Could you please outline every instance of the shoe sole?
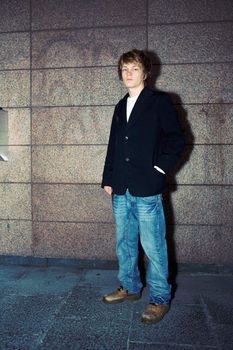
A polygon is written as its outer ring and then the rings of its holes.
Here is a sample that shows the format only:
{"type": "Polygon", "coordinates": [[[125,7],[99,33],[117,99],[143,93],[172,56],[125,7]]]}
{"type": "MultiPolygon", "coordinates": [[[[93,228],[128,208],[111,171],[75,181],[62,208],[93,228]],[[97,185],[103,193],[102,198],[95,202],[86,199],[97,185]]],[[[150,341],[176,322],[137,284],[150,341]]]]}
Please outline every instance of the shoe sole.
{"type": "Polygon", "coordinates": [[[140,299],[142,297],[139,295],[131,295],[133,296],[128,296],[124,298],[120,299],[116,299],[116,300],[109,301],[104,298],[102,299],[104,303],[109,304],[117,304],[123,302],[127,300],[132,301],[136,301],[140,299]]]}
{"type": "Polygon", "coordinates": [[[164,317],[161,318],[156,320],[152,320],[141,318],[141,322],[145,323],[146,324],[155,324],[160,322],[163,318],[164,317]]]}

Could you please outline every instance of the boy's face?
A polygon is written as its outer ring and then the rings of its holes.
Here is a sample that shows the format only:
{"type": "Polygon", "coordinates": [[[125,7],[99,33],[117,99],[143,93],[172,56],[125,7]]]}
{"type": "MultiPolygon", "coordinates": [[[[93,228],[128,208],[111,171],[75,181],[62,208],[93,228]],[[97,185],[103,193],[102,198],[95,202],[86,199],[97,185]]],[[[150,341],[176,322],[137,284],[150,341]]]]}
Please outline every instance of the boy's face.
{"type": "Polygon", "coordinates": [[[129,89],[139,89],[144,87],[145,75],[141,64],[136,62],[131,62],[127,63],[123,63],[121,70],[122,74],[122,80],[124,85],[129,89]]]}

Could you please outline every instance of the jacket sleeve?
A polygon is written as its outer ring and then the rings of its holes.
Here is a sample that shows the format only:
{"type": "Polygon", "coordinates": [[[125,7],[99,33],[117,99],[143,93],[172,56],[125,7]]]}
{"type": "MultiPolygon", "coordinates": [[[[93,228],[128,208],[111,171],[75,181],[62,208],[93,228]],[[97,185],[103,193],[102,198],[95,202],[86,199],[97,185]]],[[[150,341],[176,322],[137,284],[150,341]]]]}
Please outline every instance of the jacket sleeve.
{"type": "Polygon", "coordinates": [[[170,96],[166,94],[162,94],[160,104],[159,111],[161,130],[161,139],[159,153],[157,160],[154,164],[163,170],[166,174],[170,172],[179,158],[185,144],[184,136],[177,119],[176,112],[171,102],[170,96]]]}
{"type": "Polygon", "coordinates": [[[110,132],[109,139],[105,161],[103,173],[102,182],[101,187],[107,186],[111,186],[112,188],[112,178],[113,174],[114,158],[115,153],[116,135],[116,117],[117,119],[116,113],[117,107],[116,105],[114,112],[112,120],[110,132]]]}

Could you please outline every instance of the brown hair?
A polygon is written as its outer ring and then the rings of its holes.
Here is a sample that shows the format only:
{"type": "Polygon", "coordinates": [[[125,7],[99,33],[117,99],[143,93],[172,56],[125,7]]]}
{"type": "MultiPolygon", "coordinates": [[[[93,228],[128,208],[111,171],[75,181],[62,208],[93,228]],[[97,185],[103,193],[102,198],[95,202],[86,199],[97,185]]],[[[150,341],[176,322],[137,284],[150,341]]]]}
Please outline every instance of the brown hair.
{"type": "Polygon", "coordinates": [[[128,52],[124,53],[123,53],[119,59],[118,64],[118,71],[119,79],[122,80],[122,72],[121,70],[124,63],[126,63],[137,62],[137,63],[142,65],[143,71],[146,77],[147,78],[151,71],[151,66],[152,66],[150,58],[147,56],[143,50],[134,49],[128,52]]]}

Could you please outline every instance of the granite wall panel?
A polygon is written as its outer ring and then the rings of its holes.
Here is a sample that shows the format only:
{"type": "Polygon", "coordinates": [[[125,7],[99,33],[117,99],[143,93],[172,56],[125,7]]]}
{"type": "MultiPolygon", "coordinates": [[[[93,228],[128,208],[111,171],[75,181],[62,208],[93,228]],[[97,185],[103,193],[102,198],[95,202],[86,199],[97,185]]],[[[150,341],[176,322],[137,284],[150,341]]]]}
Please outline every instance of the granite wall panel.
{"type": "Polygon", "coordinates": [[[233,27],[232,22],[220,23],[208,23],[182,24],[154,26],[150,26],[148,30],[148,46],[149,50],[155,51],[159,57],[163,64],[172,63],[188,63],[223,62],[233,62],[233,50],[229,50],[229,48],[232,44],[233,40],[233,27]]]}
{"type": "Polygon", "coordinates": [[[33,242],[33,251],[36,256],[47,257],[47,256],[54,257],[63,257],[76,258],[77,256],[81,259],[107,259],[112,260],[116,259],[115,248],[115,232],[114,225],[110,224],[88,223],[78,223],[40,222],[35,222],[33,225],[33,231],[34,235],[33,242]]]}
{"type": "MultiPolygon", "coordinates": [[[[115,228],[113,224],[89,223],[34,222],[33,227],[34,236],[32,249],[36,256],[47,257],[47,256],[56,257],[61,257],[66,256],[73,259],[77,256],[82,259],[108,259],[112,260],[116,259],[115,248],[115,228]]],[[[210,264],[215,262],[217,257],[219,264],[232,262],[232,254],[231,249],[233,237],[231,227],[215,226],[182,226],[178,225],[174,227],[169,227],[169,231],[174,231],[176,234],[168,234],[168,248],[171,261],[177,260],[186,263],[203,263],[210,264]]]]}
{"type": "Polygon", "coordinates": [[[48,257],[65,257],[89,259],[115,259],[115,242],[111,198],[100,188],[101,176],[114,106],[126,92],[117,76],[117,60],[121,53],[135,47],[154,52],[154,70],[157,88],[169,92],[177,109],[179,118],[186,135],[187,148],[176,170],[177,174],[169,178],[171,192],[164,195],[170,250],[175,246],[174,258],[178,262],[211,263],[232,263],[232,205],[233,199],[232,182],[233,68],[232,44],[233,2],[229,0],[179,0],[175,1],[169,0],[107,0],[1,0],[0,41],[0,106],[8,111],[9,162],[0,162],[0,253],[5,254],[30,255],[48,257]]]}
{"type": "MultiPolygon", "coordinates": [[[[231,159],[233,152],[233,145],[197,145],[193,149],[193,147],[187,146],[183,156],[184,159],[188,159],[179,170],[176,177],[178,184],[205,184],[207,185],[212,184],[233,185],[233,171],[231,159]]],[[[172,184],[172,179],[170,181],[172,184]]]]}
{"type": "Polygon", "coordinates": [[[205,1],[199,0],[192,1],[186,0],[175,0],[177,1],[169,0],[164,1],[162,0],[149,0],[148,15],[149,13],[149,23],[176,23],[201,22],[220,21],[224,21],[233,20],[233,4],[231,0],[209,0],[205,1]]]}
{"type": "Polygon", "coordinates": [[[146,28],[134,27],[130,30],[127,26],[126,28],[87,29],[55,31],[37,32],[33,33],[32,38],[32,65],[34,68],[57,67],[71,67],[100,66],[115,65],[122,52],[128,51],[133,47],[145,47],[146,35],[146,28]]]}
{"type": "MultiPolygon", "coordinates": [[[[34,219],[40,221],[95,222],[112,222],[111,198],[100,189],[98,185],[50,184],[33,184],[33,201],[34,219]]],[[[232,225],[232,209],[228,203],[232,201],[233,194],[232,187],[187,185],[188,186],[180,186],[178,191],[174,191],[169,198],[165,197],[165,207],[169,224],[216,225],[232,225]]]]}
{"type": "Polygon", "coordinates": [[[32,104],[35,106],[59,106],[66,105],[70,106],[75,105],[94,105],[115,104],[121,96],[121,87],[116,74],[116,69],[112,68],[88,68],[43,70],[39,71],[34,71],[32,77],[32,104]]]}
{"type": "Polygon", "coordinates": [[[29,106],[30,102],[30,76],[29,71],[0,71],[0,107],[25,107],[29,106]]]}
{"type": "Polygon", "coordinates": [[[202,226],[198,225],[194,226],[187,226],[177,226],[173,229],[175,233],[174,235],[168,235],[168,244],[171,260],[181,261],[185,263],[193,263],[214,264],[217,260],[219,264],[226,264],[233,263],[232,246],[233,242],[232,227],[216,226],[202,226]]]}
{"type": "Polygon", "coordinates": [[[177,112],[181,126],[184,131],[187,144],[232,144],[233,126],[233,104],[208,104],[186,105],[176,105],[177,112]]]}
{"type": "Polygon", "coordinates": [[[174,103],[182,103],[186,104],[203,103],[209,104],[210,103],[233,103],[233,63],[224,63],[218,64],[212,63],[214,64],[205,64],[199,65],[195,64],[177,65],[166,65],[162,66],[160,75],[157,82],[157,88],[171,93],[174,103]]]}
{"type": "Polygon", "coordinates": [[[190,225],[220,225],[233,226],[232,208],[233,196],[233,187],[231,186],[194,185],[196,186],[185,185],[187,186],[180,186],[177,191],[172,191],[170,196],[165,197],[167,220],[169,224],[190,225]]]}
{"type": "MultiPolygon", "coordinates": [[[[232,163],[233,146],[231,145],[227,146],[222,146],[221,151],[220,167],[222,168],[222,175],[223,181],[219,181],[218,185],[219,184],[233,185],[233,161],[232,163]]],[[[233,206],[231,202],[230,205],[232,205],[232,209],[233,207],[233,206]]]]}
{"type": "Polygon", "coordinates": [[[146,4],[146,0],[118,0],[117,2],[114,0],[92,0],[84,2],[81,0],[69,0],[69,7],[66,0],[32,0],[32,29],[71,28],[106,26],[112,26],[116,25],[119,26],[141,24],[145,24],[147,16],[146,4]]]}
{"type": "Polygon", "coordinates": [[[22,69],[30,67],[30,38],[29,33],[4,33],[0,35],[0,48],[1,46],[0,55],[0,69],[22,69]]]}
{"type": "MultiPolygon", "coordinates": [[[[41,146],[33,147],[32,159],[33,179],[34,182],[57,183],[100,183],[101,181],[104,162],[106,151],[106,146],[96,146],[41,146]]],[[[224,184],[228,185],[233,184],[233,172],[231,158],[233,150],[233,145],[198,145],[191,149],[188,146],[183,154],[190,158],[185,163],[177,174],[176,179],[178,184],[224,184]]],[[[173,174],[168,181],[173,184],[173,174]]]]}
{"type": "Polygon", "coordinates": [[[31,184],[22,184],[18,183],[14,184],[10,183],[5,184],[0,182],[0,199],[1,197],[0,206],[0,219],[18,219],[31,220],[31,184]]]}
{"type": "Polygon", "coordinates": [[[8,113],[8,144],[11,145],[30,145],[31,141],[31,132],[30,109],[28,108],[19,108],[21,109],[13,108],[9,108],[11,109],[6,109],[8,113]]]}
{"type": "Polygon", "coordinates": [[[35,144],[96,144],[94,145],[103,144],[107,144],[109,136],[111,122],[114,109],[114,106],[88,107],[81,106],[83,107],[36,108],[32,110],[32,143],[35,144]]]}
{"type": "MultiPolygon", "coordinates": [[[[68,105],[94,105],[115,104],[122,95],[123,89],[119,82],[114,68],[78,68],[76,69],[67,69],[36,71],[33,72],[33,82],[32,97],[33,105],[41,106],[68,105]],[[104,88],[108,85],[108,89],[104,88]]],[[[187,65],[163,66],[162,73],[157,82],[157,88],[163,90],[171,92],[174,103],[218,103],[222,102],[227,103],[233,102],[233,64],[216,64],[206,65],[187,65]]]]}
{"type": "Polygon", "coordinates": [[[66,146],[63,145],[59,146],[33,146],[32,155],[32,160],[33,182],[58,183],[100,183],[102,176],[103,169],[106,152],[106,146],[66,146]]]}
{"type": "Polygon", "coordinates": [[[29,30],[30,26],[30,0],[1,0],[1,11],[0,32],[18,31],[29,30]]]}
{"type": "Polygon", "coordinates": [[[15,221],[9,220],[0,220],[0,254],[7,255],[24,255],[28,256],[32,255],[32,251],[31,247],[32,241],[32,221],[13,220],[15,221]]]}
{"type": "Polygon", "coordinates": [[[86,185],[64,184],[33,184],[33,212],[35,221],[82,222],[113,222],[111,203],[111,197],[104,193],[104,192],[99,185],[86,185]]]}
{"type": "MultiPolygon", "coordinates": [[[[9,182],[31,182],[31,146],[9,146],[7,151],[8,161],[6,162],[1,162],[0,171],[0,183],[9,182]]],[[[1,153],[2,146],[0,146],[0,155],[1,153]]]]}
{"type": "MultiPolygon", "coordinates": [[[[33,144],[107,144],[108,140],[111,121],[114,109],[114,106],[103,106],[99,107],[79,107],[39,108],[33,109],[32,116],[32,140],[33,144]]],[[[190,105],[176,106],[180,123],[185,133],[187,144],[228,144],[232,143],[233,126],[233,104],[200,104],[196,105],[190,105]]],[[[30,137],[30,119],[29,110],[17,109],[8,109],[10,124],[9,130],[10,144],[25,144],[29,143],[30,137]]]]}

